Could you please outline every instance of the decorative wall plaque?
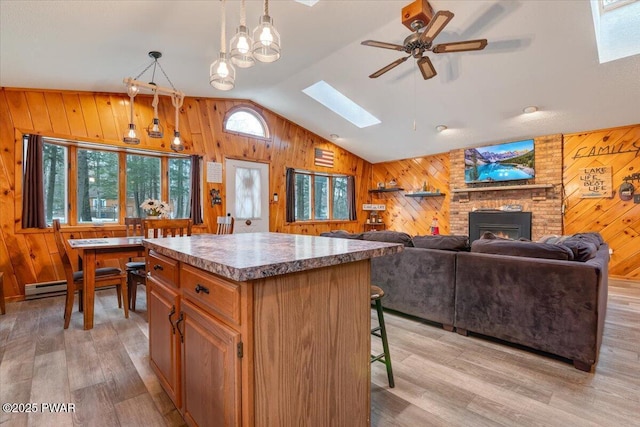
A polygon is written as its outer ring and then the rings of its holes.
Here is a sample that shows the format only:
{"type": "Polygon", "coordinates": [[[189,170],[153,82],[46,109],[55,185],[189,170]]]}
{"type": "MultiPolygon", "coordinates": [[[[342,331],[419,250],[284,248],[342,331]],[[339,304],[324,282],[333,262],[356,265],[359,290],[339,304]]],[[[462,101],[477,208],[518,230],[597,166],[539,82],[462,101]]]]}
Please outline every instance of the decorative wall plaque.
{"type": "Polygon", "coordinates": [[[615,192],[612,186],[612,167],[608,166],[600,166],[580,169],[579,180],[579,190],[581,198],[610,198],[614,196],[615,192]]]}

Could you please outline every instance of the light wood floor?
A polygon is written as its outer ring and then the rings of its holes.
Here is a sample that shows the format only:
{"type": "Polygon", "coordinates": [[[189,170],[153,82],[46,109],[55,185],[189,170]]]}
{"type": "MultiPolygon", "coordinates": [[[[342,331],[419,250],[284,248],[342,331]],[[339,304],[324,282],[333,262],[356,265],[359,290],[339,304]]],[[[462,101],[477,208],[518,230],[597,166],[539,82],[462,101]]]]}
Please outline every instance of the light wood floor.
{"type": "MultiPolygon", "coordinates": [[[[473,336],[465,337],[422,322],[389,313],[385,314],[391,349],[396,387],[389,390],[384,365],[376,362],[372,367],[372,426],[575,426],[640,426],[640,284],[610,280],[608,311],[601,354],[595,373],[577,371],[570,363],[473,336]]],[[[100,291],[97,296],[95,326],[92,331],[82,331],[82,315],[75,310],[70,328],[66,332],[62,328],[63,298],[59,297],[8,304],[7,315],[0,317],[0,402],[74,403],[77,411],[72,414],[16,414],[0,413],[0,426],[180,426],[184,423],[149,368],[146,313],[143,288],[139,289],[138,311],[127,321],[117,308],[114,290],[100,291]]],[[[378,340],[373,338],[374,351],[379,350],[378,340]]]]}

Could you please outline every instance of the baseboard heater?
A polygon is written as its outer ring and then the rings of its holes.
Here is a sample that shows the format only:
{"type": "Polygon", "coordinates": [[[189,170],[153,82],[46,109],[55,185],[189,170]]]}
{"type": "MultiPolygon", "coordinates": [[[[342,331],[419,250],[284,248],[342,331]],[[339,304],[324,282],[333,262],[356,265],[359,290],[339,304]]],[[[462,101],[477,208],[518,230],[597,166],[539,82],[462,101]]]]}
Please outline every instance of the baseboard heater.
{"type": "Polygon", "coordinates": [[[66,294],[67,283],[64,279],[60,281],[42,282],[38,283],[28,284],[25,285],[25,299],[27,300],[40,298],[54,296],[62,295],[66,294]]]}

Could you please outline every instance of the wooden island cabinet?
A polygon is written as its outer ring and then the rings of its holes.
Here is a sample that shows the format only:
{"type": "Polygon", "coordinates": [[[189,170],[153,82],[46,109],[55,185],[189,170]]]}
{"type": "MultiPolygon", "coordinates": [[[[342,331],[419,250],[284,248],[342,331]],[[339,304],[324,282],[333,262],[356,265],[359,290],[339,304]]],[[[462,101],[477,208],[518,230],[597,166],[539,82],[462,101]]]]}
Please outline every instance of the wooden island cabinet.
{"type": "Polygon", "coordinates": [[[162,385],[189,426],[368,426],[370,417],[370,258],[399,252],[403,246],[386,243],[271,233],[204,235],[166,239],[148,239],[144,241],[147,250],[150,362],[162,385]]]}

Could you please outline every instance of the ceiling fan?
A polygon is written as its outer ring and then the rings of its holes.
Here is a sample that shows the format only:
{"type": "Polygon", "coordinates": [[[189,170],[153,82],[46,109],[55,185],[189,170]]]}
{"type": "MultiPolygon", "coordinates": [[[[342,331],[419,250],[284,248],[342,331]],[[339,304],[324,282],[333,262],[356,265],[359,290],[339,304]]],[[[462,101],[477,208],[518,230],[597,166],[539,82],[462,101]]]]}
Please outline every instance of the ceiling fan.
{"type": "Polygon", "coordinates": [[[369,78],[376,78],[404,62],[411,57],[416,58],[418,66],[425,80],[434,77],[437,73],[429,57],[423,55],[427,50],[436,53],[443,53],[482,50],[487,46],[487,39],[482,39],[445,43],[433,45],[434,40],[454,16],[452,12],[444,10],[435,13],[427,0],[416,0],[402,9],[403,24],[414,32],[404,40],[402,45],[370,40],[365,40],[361,44],[367,46],[389,49],[405,52],[409,55],[399,59],[389,64],[370,75],[369,78]]]}

